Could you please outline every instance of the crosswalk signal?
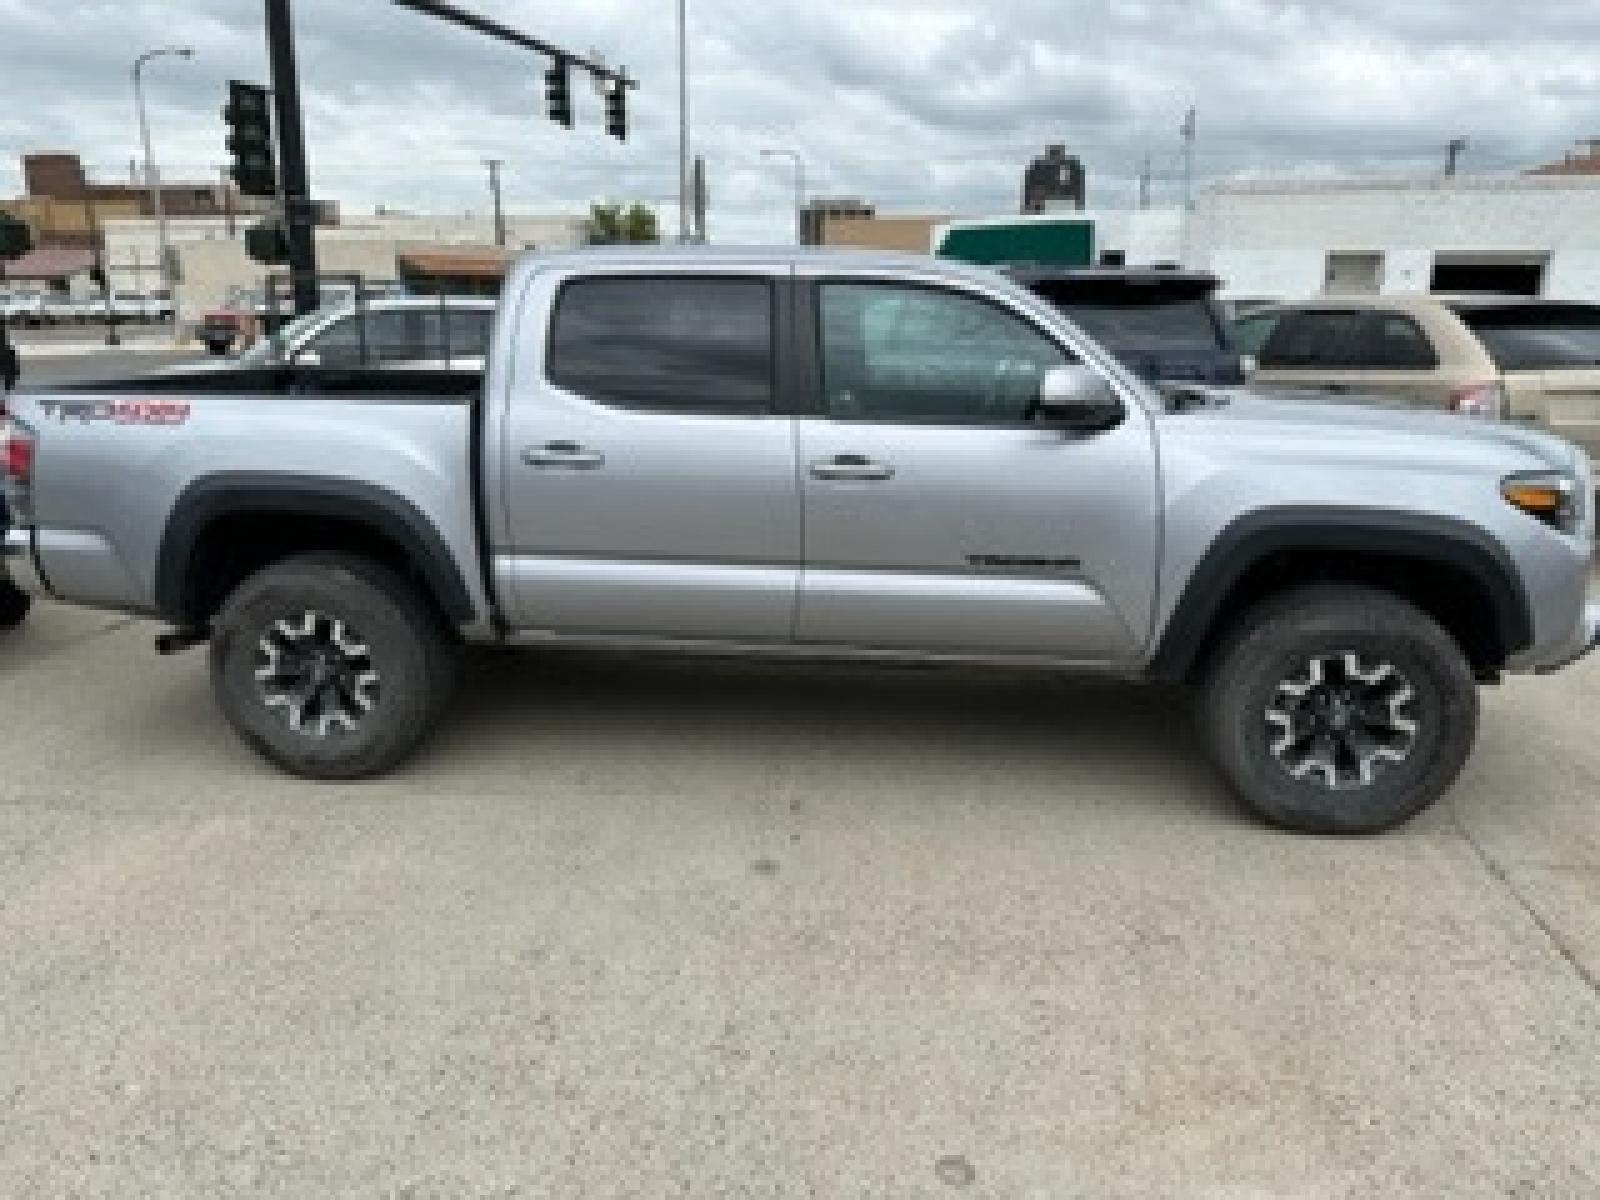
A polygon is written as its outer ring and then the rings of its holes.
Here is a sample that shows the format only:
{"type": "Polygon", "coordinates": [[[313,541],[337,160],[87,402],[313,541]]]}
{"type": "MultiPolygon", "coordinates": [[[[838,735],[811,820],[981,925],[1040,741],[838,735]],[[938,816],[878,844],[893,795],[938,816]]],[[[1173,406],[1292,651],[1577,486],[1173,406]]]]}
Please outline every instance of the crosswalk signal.
{"type": "Polygon", "coordinates": [[[554,122],[570,129],[573,125],[573,113],[570,84],[570,67],[566,59],[556,59],[545,73],[545,85],[548,117],[554,122]]]}
{"type": "Polygon", "coordinates": [[[605,94],[605,127],[608,134],[620,140],[627,140],[626,88],[622,83],[617,82],[605,94]]]}
{"type": "Polygon", "coordinates": [[[233,80],[229,82],[229,100],[222,113],[229,130],[226,145],[232,159],[228,173],[243,195],[273,197],[278,191],[276,169],[271,140],[270,92],[265,86],[233,80]]]}

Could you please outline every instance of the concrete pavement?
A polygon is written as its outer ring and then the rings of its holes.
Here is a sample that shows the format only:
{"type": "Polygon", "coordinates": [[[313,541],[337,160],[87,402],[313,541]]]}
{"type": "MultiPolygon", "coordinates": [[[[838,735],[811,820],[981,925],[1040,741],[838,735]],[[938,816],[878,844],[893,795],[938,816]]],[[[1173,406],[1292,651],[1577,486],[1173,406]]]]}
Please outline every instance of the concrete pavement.
{"type": "Polygon", "coordinates": [[[210,704],[202,655],[156,659],[147,626],[47,606],[23,633],[0,640],[0,855],[0,1195],[205,1196],[1579,1197],[1600,1194],[1600,750],[1600,663],[1487,691],[1483,743],[1450,802],[1392,836],[1355,841],[1277,835],[1240,816],[1196,752],[1178,695],[1025,676],[634,660],[603,654],[517,654],[478,661],[447,726],[419,761],[391,779],[354,786],[311,786],[273,774],[236,743],[210,704]]]}

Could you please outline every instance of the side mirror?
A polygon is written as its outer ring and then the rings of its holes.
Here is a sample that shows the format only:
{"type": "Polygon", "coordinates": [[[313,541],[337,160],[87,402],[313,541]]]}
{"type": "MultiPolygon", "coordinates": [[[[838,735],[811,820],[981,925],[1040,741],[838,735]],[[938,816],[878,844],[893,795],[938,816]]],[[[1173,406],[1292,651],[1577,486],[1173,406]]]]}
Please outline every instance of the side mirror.
{"type": "Polygon", "coordinates": [[[1123,420],[1124,406],[1109,382],[1092,368],[1079,364],[1048,368],[1041,378],[1036,412],[1041,422],[1076,431],[1091,432],[1112,428],[1123,420]]]}

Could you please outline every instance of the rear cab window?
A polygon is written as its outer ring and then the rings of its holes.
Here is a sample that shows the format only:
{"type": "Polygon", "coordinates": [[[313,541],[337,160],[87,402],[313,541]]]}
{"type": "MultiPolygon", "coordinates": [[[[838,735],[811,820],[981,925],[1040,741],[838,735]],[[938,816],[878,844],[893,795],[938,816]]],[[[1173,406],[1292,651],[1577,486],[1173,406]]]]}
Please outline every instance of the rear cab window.
{"type": "Polygon", "coordinates": [[[1583,370],[1600,368],[1600,306],[1573,304],[1529,304],[1459,308],[1455,311],[1501,371],[1583,370]]]}
{"type": "Polygon", "coordinates": [[[735,415],[763,415],[774,411],[774,285],[765,278],[678,276],[599,276],[569,280],[559,290],[549,336],[546,371],[549,382],[603,404],[642,410],[735,415]]]}

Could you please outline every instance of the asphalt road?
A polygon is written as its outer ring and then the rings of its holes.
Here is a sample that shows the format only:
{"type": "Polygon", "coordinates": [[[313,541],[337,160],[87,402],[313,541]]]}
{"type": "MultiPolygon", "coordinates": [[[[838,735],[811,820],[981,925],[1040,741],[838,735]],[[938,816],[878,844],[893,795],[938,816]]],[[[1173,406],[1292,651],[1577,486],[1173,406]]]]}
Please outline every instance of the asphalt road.
{"type": "Polygon", "coordinates": [[[356,786],[305,785],[267,770],[232,738],[209,702],[203,655],[157,659],[148,626],[49,607],[0,644],[0,1196],[564,1197],[1595,1197],[1600,1188],[1600,663],[1488,690],[1481,746],[1449,802],[1391,836],[1348,841],[1276,834],[1240,815],[1199,756],[1176,694],[1027,676],[635,660],[604,654],[511,654],[476,662],[447,724],[419,761],[390,779],[356,786]]]}

